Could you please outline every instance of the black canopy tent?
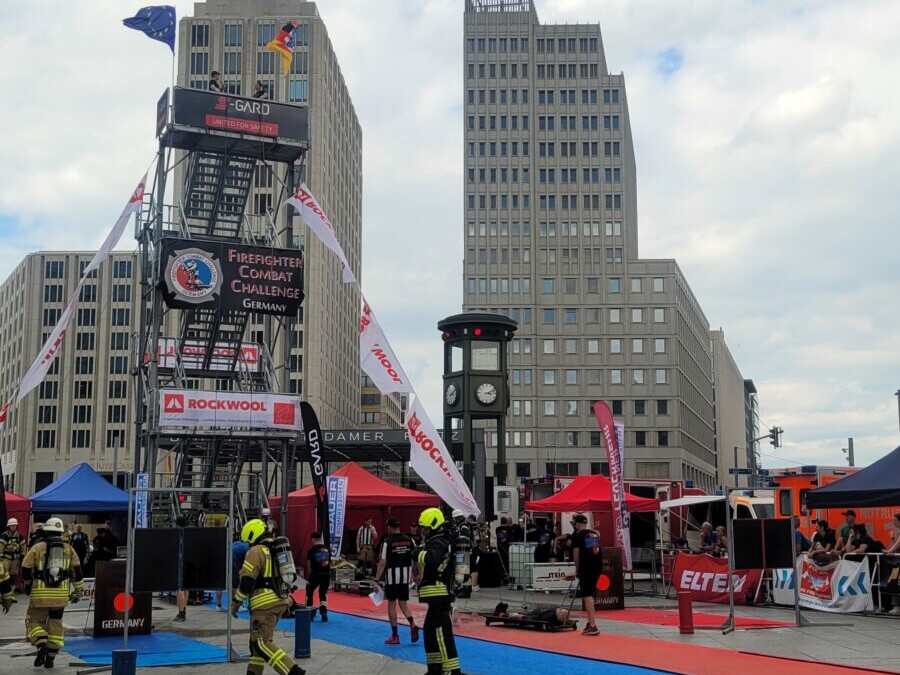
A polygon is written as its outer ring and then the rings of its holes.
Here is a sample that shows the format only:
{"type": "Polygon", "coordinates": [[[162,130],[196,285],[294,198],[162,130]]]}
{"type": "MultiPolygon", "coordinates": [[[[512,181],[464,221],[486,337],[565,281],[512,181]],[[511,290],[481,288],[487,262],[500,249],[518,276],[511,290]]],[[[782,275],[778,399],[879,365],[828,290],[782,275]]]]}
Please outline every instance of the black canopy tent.
{"type": "Polygon", "coordinates": [[[807,493],[806,502],[807,506],[813,508],[863,507],[887,507],[900,506],[900,446],[890,453],[864,469],[830,484],[807,493]]]}

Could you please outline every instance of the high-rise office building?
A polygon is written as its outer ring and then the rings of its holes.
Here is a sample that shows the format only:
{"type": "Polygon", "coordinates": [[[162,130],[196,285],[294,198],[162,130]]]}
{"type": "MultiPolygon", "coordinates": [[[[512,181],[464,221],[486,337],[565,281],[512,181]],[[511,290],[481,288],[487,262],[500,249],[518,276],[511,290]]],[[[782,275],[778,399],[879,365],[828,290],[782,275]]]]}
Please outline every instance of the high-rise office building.
{"type": "Polygon", "coordinates": [[[746,486],[752,484],[750,475],[737,475],[729,473],[731,468],[744,469],[751,467],[746,436],[746,392],[744,379],[725,341],[724,330],[710,330],[713,351],[715,408],[715,429],[716,451],[718,463],[718,485],[727,486],[746,486]]]}
{"type": "Polygon", "coordinates": [[[591,406],[596,399],[609,401],[617,418],[625,424],[626,475],[638,478],[683,478],[709,490],[718,483],[714,436],[712,357],[708,322],[675,260],[640,259],[638,252],[636,172],[624,76],[608,71],[598,24],[542,25],[532,0],[466,0],[464,22],[464,310],[502,313],[518,320],[520,327],[510,348],[511,406],[509,413],[508,476],[518,478],[603,471],[605,456],[591,406]]]}
{"type": "MultiPolygon", "coordinates": [[[[207,89],[211,71],[221,72],[226,92],[251,97],[259,79],[271,100],[307,105],[310,113],[310,150],[300,173],[333,223],[356,278],[361,278],[362,186],[362,131],[326,27],[314,3],[288,0],[209,0],[195,3],[193,16],[182,18],[179,29],[178,81],[181,86],[207,89]],[[284,74],[281,56],[265,47],[290,20],[298,22],[291,72],[284,74]]],[[[292,393],[299,393],[315,407],[323,427],[348,428],[358,425],[360,413],[360,373],[358,353],[359,286],[342,282],[340,265],[315,236],[306,236],[306,229],[290,208],[277,203],[290,179],[286,173],[260,164],[247,212],[273,216],[274,232],[284,232],[287,218],[293,218],[294,241],[280,244],[305,248],[305,298],[300,321],[292,329],[289,362],[278,373],[292,393]]],[[[263,318],[249,325],[250,339],[263,334],[263,318]]],[[[180,193],[176,173],[176,202],[180,193]]],[[[283,349],[275,347],[276,360],[283,349]]]]}
{"type": "MultiPolygon", "coordinates": [[[[134,416],[132,368],[140,305],[137,258],[133,253],[115,252],[82,286],[79,306],[59,354],[41,385],[27,395],[12,412],[0,433],[0,458],[7,487],[27,495],[51,483],[75,463],[89,462],[97,471],[111,479],[115,471],[113,459],[117,459],[119,485],[123,485],[133,466],[134,416]]],[[[9,400],[40,349],[52,331],[94,252],[41,252],[27,255],[0,287],[0,398],[9,400]]]]}

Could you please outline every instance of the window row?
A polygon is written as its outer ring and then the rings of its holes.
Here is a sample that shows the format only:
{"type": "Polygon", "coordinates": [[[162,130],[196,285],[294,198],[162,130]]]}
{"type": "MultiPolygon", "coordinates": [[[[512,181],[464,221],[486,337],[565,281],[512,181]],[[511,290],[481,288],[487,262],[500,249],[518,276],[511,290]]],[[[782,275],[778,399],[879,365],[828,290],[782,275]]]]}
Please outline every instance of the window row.
{"type": "Polygon", "coordinates": [[[529,89],[478,89],[480,90],[469,89],[467,92],[467,104],[472,105],[476,104],[476,98],[479,105],[494,104],[521,104],[525,105],[529,104],[529,89]]]}
{"type": "Polygon", "coordinates": [[[467,52],[472,53],[515,53],[520,52],[527,53],[529,48],[529,37],[490,38],[480,37],[480,38],[467,38],[467,52]]]}
{"type": "Polygon", "coordinates": [[[599,65],[595,63],[584,63],[578,64],[568,63],[560,63],[558,64],[549,63],[545,64],[537,64],[536,69],[536,75],[537,79],[574,79],[577,77],[583,79],[599,77],[599,65]]]}
{"type": "MultiPolygon", "coordinates": [[[[476,235],[476,231],[479,236],[510,236],[518,236],[521,232],[522,236],[530,236],[531,232],[530,223],[526,222],[521,224],[517,222],[510,223],[504,222],[479,223],[469,222],[467,226],[467,233],[470,237],[476,235]]],[[[595,221],[582,223],[582,230],[583,236],[601,236],[601,222],[595,221]]],[[[560,222],[559,227],[559,234],[564,237],[569,236],[574,237],[578,235],[578,222],[560,222]]],[[[539,236],[557,236],[557,222],[548,221],[539,223],[539,236]]],[[[622,221],[605,221],[605,236],[622,236],[622,221]]]]}
{"type": "MultiPolygon", "coordinates": [[[[239,47],[243,45],[243,24],[225,24],[223,32],[223,42],[226,47],[239,47]]],[[[193,24],[191,28],[191,47],[209,47],[210,42],[210,26],[206,24],[193,24]]],[[[281,26],[274,23],[259,23],[257,27],[257,46],[263,47],[275,38],[281,26]]],[[[297,28],[295,35],[295,46],[307,46],[309,39],[309,24],[300,24],[297,28]]]]}
{"type": "Polygon", "coordinates": [[[585,209],[600,209],[601,195],[603,198],[603,204],[606,209],[622,209],[622,194],[588,195],[581,195],[580,206],[577,194],[567,195],[552,195],[540,195],[538,200],[539,210],[543,211],[560,209],[561,210],[566,210],[582,208],[585,209]]]}
{"type": "Polygon", "coordinates": [[[598,38],[592,37],[587,37],[575,38],[569,37],[567,38],[558,38],[536,39],[536,47],[537,53],[572,53],[580,52],[583,53],[594,53],[598,52],[599,44],[598,38]]]}
{"type": "Polygon", "coordinates": [[[483,78],[487,77],[494,78],[500,77],[501,78],[518,78],[521,72],[521,77],[528,78],[528,63],[522,63],[520,68],[518,63],[482,64],[467,63],[467,79],[474,79],[477,73],[477,78],[483,78]]]}

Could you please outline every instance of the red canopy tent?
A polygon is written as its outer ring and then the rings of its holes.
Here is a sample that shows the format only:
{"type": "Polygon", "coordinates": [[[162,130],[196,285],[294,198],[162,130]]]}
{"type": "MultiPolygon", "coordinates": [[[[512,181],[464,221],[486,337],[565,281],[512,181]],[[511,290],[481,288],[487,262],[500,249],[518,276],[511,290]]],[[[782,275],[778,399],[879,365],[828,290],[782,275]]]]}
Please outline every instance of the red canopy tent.
{"type": "MultiPolygon", "coordinates": [[[[612,517],[611,488],[609,480],[605,476],[599,475],[578,476],[567,486],[556,494],[541,500],[525,503],[525,510],[533,512],[550,512],[555,513],[578,512],[595,514],[593,527],[599,531],[602,541],[614,542],[612,517]]],[[[659,500],[644,498],[626,492],[626,502],[629,513],[652,512],[659,512],[659,500]]]]}
{"type": "MultiPolygon", "coordinates": [[[[347,477],[347,485],[344,550],[355,551],[355,534],[366,518],[371,518],[380,537],[385,531],[385,520],[390,517],[400,519],[402,531],[407,531],[410,525],[417,521],[422,509],[440,505],[438,496],[404,488],[379,478],[354,462],[349,462],[330,475],[347,477]]],[[[311,485],[288,494],[287,528],[286,535],[290,539],[297,562],[304,562],[310,542],[310,536],[316,527],[315,493],[311,485]]],[[[280,496],[270,499],[273,516],[277,516],[281,503],[280,496]]]]}
{"type": "MultiPolygon", "coordinates": [[[[9,518],[16,518],[18,522],[18,530],[21,535],[27,539],[29,535],[30,526],[29,523],[30,517],[31,503],[29,499],[8,491],[5,492],[8,519],[9,518]]],[[[4,531],[6,528],[6,524],[4,521],[0,526],[4,531]]]]}

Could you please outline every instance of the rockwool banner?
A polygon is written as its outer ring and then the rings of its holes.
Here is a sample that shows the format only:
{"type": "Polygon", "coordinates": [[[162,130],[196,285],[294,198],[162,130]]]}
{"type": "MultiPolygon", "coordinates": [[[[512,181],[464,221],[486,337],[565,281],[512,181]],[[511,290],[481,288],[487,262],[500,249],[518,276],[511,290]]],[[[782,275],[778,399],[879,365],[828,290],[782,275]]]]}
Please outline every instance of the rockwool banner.
{"type": "MultiPolygon", "coordinates": [[[[206,353],[206,344],[198,341],[186,340],[181,351],[181,363],[185,369],[203,369],[206,353]]],[[[213,353],[210,359],[208,369],[215,371],[232,371],[235,360],[235,350],[232,345],[223,343],[215,343],[213,353]]],[[[163,368],[175,368],[177,364],[178,344],[179,340],[175,338],[160,338],[158,344],[158,365],[163,368]]],[[[237,362],[242,370],[246,372],[254,373],[259,371],[260,347],[256,344],[245,343],[241,344],[237,362]]]]}
{"type": "Polygon", "coordinates": [[[458,471],[451,455],[424,410],[418,396],[414,396],[405,420],[410,442],[410,464],[419,476],[453,509],[461,509],[465,515],[480,513],[476,501],[458,471]]]}
{"type": "MultiPolygon", "coordinates": [[[[728,567],[727,559],[714,557],[704,554],[698,555],[679,553],[675,561],[673,580],[677,590],[686,590],[691,592],[691,596],[694,601],[728,604],[729,600],[728,567]]],[[[735,604],[753,604],[762,575],[762,570],[734,570],[732,574],[735,604]]]]}
{"type": "Polygon", "coordinates": [[[412,393],[414,390],[407,375],[398,360],[369,304],[361,296],[360,341],[360,354],[361,368],[372,380],[381,393],[412,393]]]}
{"type": "Polygon", "coordinates": [[[241,310],[273,315],[288,316],[295,314],[303,302],[303,255],[299,249],[277,249],[194,239],[164,238],[161,244],[160,266],[158,286],[162,289],[167,306],[180,309],[215,309],[219,311],[241,310]]]}
{"type": "Polygon", "coordinates": [[[163,389],[160,393],[160,426],[270,429],[297,430],[302,428],[299,410],[300,398],[296,396],[251,392],[213,392],[193,390],[163,389]]]}
{"type": "MultiPolygon", "coordinates": [[[[800,580],[799,593],[799,603],[801,607],[831,612],[842,613],[860,612],[873,609],[870,572],[867,561],[839,560],[823,566],[817,564],[802,555],[796,562],[800,580]]],[[[776,604],[793,605],[795,576],[790,568],[773,570],[773,597],[776,604]]]]}

